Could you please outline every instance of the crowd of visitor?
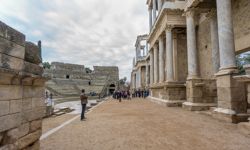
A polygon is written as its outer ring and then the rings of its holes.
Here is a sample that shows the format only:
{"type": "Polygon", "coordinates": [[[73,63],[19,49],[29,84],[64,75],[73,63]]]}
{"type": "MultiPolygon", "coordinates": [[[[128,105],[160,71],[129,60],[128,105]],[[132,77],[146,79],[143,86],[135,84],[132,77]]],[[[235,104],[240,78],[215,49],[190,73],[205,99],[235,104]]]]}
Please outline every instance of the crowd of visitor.
{"type": "Polygon", "coordinates": [[[149,95],[149,90],[145,89],[143,90],[139,89],[137,90],[124,90],[122,91],[118,90],[114,91],[113,96],[113,98],[118,100],[121,101],[123,99],[131,100],[133,98],[147,98],[149,95]]]}

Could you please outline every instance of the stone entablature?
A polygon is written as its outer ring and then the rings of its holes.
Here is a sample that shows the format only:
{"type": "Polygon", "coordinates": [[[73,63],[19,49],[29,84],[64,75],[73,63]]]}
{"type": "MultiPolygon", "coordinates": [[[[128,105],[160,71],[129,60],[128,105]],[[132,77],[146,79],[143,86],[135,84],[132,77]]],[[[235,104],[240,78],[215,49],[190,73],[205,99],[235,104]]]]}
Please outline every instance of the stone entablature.
{"type": "Polygon", "coordinates": [[[44,91],[44,84],[47,79],[42,76],[43,69],[40,65],[41,61],[40,52],[41,48],[30,42],[25,42],[25,36],[21,33],[12,28],[0,21],[0,123],[0,149],[6,149],[10,150],[21,149],[39,149],[39,139],[42,133],[42,119],[45,114],[44,91]]]}
{"type": "Polygon", "coordinates": [[[149,35],[148,42],[150,46],[149,48],[149,52],[153,47],[153,46],[158,40],[161,35],[165,32],[167,28],[184,27],[185,27],[186,23],[185,16],[183,16],[183,11],[181,10],[173,10],[169,11],[165,9],[161,12],[161,13],[159,17],[158,17],[156,22],[149,35]]]}

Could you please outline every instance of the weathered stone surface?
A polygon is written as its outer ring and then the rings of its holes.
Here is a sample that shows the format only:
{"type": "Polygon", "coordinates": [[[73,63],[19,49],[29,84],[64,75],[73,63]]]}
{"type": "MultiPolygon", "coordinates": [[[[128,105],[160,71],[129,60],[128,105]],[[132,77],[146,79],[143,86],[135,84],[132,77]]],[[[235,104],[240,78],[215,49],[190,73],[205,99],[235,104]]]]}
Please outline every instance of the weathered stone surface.
{"type": "Polygon", "coordinates": [[[43,98],[45,93],[45,88],[40,86],[34,86],[33,89],[33,98],[43,98]]]}
{"type": "Polygon", "coordinates": [[[44,106],[45,108],[45,103],[44,98],[40,98],[42,97],[38,98],[32,98],[32,108],[39,107],[40,107],[44,106]]]}
{"type": "Polygon", "coordinates": [[[10,56],[17,57],[17,58],[24,59],[25,50],[24,46],[21,46],[15,43],[1,37],[0,38],[0,53],[2,53],[10,56]]]}
{"type": "Polygon", "coordinates": [[[42,130],[36,130],[38,131],[29,134],[21,138],[17,141],[18,149],[22,149],[37,141],[37,139],[38,141],[42,133],[42,130]]]}
{"type": "Polygon", "coordinates": [[[37,65],[41,63],[42,61],[40,57],[39,47],[36,45],[30,42],[26,42],[25,47],[25,61],[36,64],[37,65]]]}
{"type": "Polygon", "coordinates": [[[17,141],[18,145],[18,148],[21,149],[22,149],[39,140],[40,136],[41,136],[42,132],[41,130],[36,130],[38,131],[29,134],[21,138],[17,141]]]}
{"type": "Polygon", "coordinates": [[[24,149],[25,150],[40,150],[40,141],[35,142],[33,145],[32,145],[24,149]]]}
{"type": "Polygon", "coordinates": [[[3,68],[16,70],[21,71],[23,68],[23,63],[24,65],[23,59],[18,58],[9,56],[10,55],[2,54],[0,52],[0,67],[3,68]]]}
{"type": "Polygon", "coordinates": [[[17,127],[21,124],[21,114],[19,113],[15,114],[14,114],[3,116],[0,117],[0,123],[1,121],[0,126],[0,132],[8,130],[12,128],[17,127]]]}
{"type": "Polygon", "coordinates": [[[5,145],[1,147],[0,146],[0,150],[18,150],[17,145],[15,144],[7,144],[9,145],[5,145]]]}
{"type": "Polygon", "coordinates": [[[10,103],[10,113],[14,113],[21,112],[22,108],[22,100],[11,100],[10,103]]]}
{"type": "Polygon", "coordinates": [[[0,37],[4,38],[8,40],[16,43],[23,46],[25,45],[25,35],[14,29],[10,27],[4,23],[0,21],[0,37]]]}
{"type": "Polygon", "coordinates": [[[9,101],[0,101],[0,116],[2,116],[8,114],[9,114],[10,110],[8,109],[10,108],[9,105],[9,101]]]}
{"type": "Polygon", "coordinates": [[[22,102],[22,110],[31,110],[32,108],[32,98],[25,98],[27,99],[23,99],[22,102]]]}
{"type": "Polygon", "coordinates": [[[43,73],[43,68],[35,64],[31,63],[25,61],[24,64],[24,72],[31,73],[37,75],[42,75],[43,73]]]}
{"type": "Polygon", "coordinates": [[[32,121],[30,124],[30,131],[33,132],[37,130],[42,128],[42,120],[34,120],[36,121],[32,121]]]}
{"type": "Polygon", "coordinates": [[[32,98],[33,96],[33,87],[31,86],[23,86],[23,98],[32,98]]]}
{"type": "Polygon", "coordinates": [[[21,99],[22,97],[22,92],[23,94],[22,88],[21,86],[13,85],[0,85],[0,101],[3,100],[10,100],[21,99]]]}
{"type": "Polygon", "coordinates": [[[0,133],[0,145],[1,145],[4,134],[2,133],[0,133]]]}
{"type": "Polygon", "coordinates": [[[22,120],[23,118],[22,122],[25,122],[23,123],[28,122],[33,120],[42,119],[40,118],[44,117],[45,113],[45,107],[38,107],[36,108],[35,108],[31,110],[23,111],[22,114],[22,120]]]}
{"type": "Polygon", "coordinates": [[[20,138],[28,134],[29,132],[29,123],[25,123],[27,124],[23,124],[17,128],[10,130],[7,132],[4,140],[4,144],[9,144],[14,143],[20,138]]]}

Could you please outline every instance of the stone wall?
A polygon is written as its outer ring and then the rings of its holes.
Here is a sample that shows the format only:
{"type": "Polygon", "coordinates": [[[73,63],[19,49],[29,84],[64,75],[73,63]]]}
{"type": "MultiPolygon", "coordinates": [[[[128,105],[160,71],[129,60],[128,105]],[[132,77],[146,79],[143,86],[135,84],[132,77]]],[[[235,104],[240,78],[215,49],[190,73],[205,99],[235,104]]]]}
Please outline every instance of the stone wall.
{"type": "Polygon", "coordinates": [[[177,61],[178,66],[177,67],[178,70],[177,81],[185,82],[188,74],[187,63],[187,42],[186,35],[184,34],[177,34],[177,59],[178,63],[177,61]]]}
{"type": "Polygon", "coordinates": [[[239,0],[235,1],[231,1],[233,2],[233,15],[234,31],[236,50],[237,53],[246,52],[244,51],[249,51],[250,47],[250,42],[249,44],[250,36],[250,5],[249,0],[239,0]]]}
{"type": "Polygon", "coordinates": [[[10,150],[21,149],[39,149],[39,139],[42,133],[42,119],[45,113],[44,98],[43,100],[45,79],[42,76],[43,68],[39,66],[41,59],[38,46],[29,42],[25,42],[25,35],[8,26],[0,21],[0,123],[0,149],[6,149],[10,150]]]}

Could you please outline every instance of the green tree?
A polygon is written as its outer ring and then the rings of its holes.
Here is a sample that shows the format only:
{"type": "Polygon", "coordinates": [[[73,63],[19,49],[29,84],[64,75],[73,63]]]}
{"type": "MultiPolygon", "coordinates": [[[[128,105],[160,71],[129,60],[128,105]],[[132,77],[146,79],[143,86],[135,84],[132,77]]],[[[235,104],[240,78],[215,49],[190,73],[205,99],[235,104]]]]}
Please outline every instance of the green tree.
{"type": "Polygon", "coordinates": [[[43,68],[46,69],[50,69],[51,68],[51,64],[48,62],[43,62],[42,65],[43,63],[43,68]]]}
{"type": "Polygon", "coordinates": [[[247,64],[250,64],[250,55],[248,52],[247,54],[243,54],[239,55],[236,56],[236,63],[239,70],[239,74],[245,74],[245,70],[244,70],[243,66],[247,64]]]}

